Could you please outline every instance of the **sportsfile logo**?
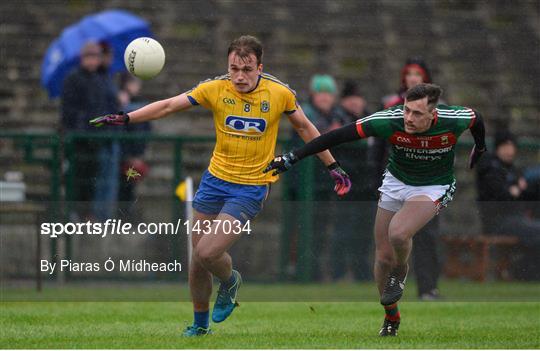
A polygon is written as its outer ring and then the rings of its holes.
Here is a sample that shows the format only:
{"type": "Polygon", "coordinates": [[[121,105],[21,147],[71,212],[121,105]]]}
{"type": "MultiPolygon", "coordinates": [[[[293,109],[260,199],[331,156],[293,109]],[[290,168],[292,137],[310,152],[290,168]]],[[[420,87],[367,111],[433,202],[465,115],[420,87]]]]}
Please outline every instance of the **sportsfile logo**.
{"type": "Polygon", "coordinates": [[[232,129],[237,132],[242,132],[245,134],[261,134],[265,131],[266,127],[266,120],[259,118],[250,118],[230,115],[226,118],[225,122],[225,126],[230,129],[232,129]]]}

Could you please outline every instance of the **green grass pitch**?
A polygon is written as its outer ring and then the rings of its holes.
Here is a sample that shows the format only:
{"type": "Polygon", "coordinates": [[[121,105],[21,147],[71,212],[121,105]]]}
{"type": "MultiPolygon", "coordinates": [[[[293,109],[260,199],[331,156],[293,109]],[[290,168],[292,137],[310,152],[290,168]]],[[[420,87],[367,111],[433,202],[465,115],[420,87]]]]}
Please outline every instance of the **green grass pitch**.
{"type": "Polygon", "coordinates": [[[398,338],[379,338],[377,333],[382,321],[382,309],[374,297],[372,284],[276,285],[246,285],[240,295],[241,305],[228,320],[220,324],[212,324],[214,335],[201,338],[181,338],[181,329],[191,322],[191,304],[185,300],[185,289],[174,286],[115,288],[49,288],[42,296],[29,291],[26,296],[17,290],[3,290],[0,306],[0,344],[2,348],[154,348],[222,348],[227,349],[250,348],[408,348],[493,349],[516,348],[538,349],[540,345],[540,303],[537,296],[538,284],[500,284],[444,283],[442,289],[448,293],[445,302],[418,302],[407,296],[401,305],[402,324],[398,338]],[[79,296],[80,301],[59,302],[78,292],[85,291],[88,295],[79,296]],[[178,302],[168,300],[174,292],[184,301],[178,302]],[[151,292],[160,291],[160,302],[151,292]],[[88,301],[92,293],[94,298],[109,301],[88,301]],[[334,302],[322,302],[316,300],[334,298],[334,302]],[[300,296],[305,301],[292,301],[300,296]],[[137,295],[142,301],[133,301],[137,295]],[[361,297],[352,301],[352,296],[361,297]]]}

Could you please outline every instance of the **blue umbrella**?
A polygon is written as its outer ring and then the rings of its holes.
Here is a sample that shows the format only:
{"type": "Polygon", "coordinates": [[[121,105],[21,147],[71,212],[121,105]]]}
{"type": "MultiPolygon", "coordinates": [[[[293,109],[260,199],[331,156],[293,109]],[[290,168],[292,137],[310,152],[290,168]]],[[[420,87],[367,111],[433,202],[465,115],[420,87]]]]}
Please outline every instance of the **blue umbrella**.
{"type": "Polygon", "coordinates": [[[139,37],[152,36],[148,22],[126,11],[118,10],[109,10],[84,17],[81,21],[66,28],[59,37],[48,48],[42,65],[41,76],[41,84],[47,89],[50,99],[60,95],[64,79],[68,72],[79,64],[80,49],[89,41],[106,42],[114,49],[114,60],[110,68],[112,73],[125,70],[123,55],[126,47],[133,40],[139,37]]]}

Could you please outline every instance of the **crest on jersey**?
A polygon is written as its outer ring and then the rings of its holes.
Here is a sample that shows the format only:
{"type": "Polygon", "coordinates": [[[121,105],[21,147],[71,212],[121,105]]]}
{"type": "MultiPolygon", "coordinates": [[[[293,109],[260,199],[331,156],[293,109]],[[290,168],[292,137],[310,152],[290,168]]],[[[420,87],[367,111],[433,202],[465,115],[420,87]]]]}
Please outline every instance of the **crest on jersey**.
{"type": "Polygon", "coordinates": [[[230,115],[226,117],[225,124],[226,128],[231,129],[244,135],[256,135],[264,133],[266,129],[267,123],[265,119],[259,118],[253,118],[238,116],[230,115]]]}
{"type": "Polygon", "coordinates": [[[265,100],[263,102],[262,100],[261,107],[261,111],[265,113],[268,112],[269,112],[270,108],[269,102],[265,100]]]}
{"type": "Polygon", "coordinates": [[[441,144],[443,145],[447,145],[449,143],[449,139],[447,135],[442,135],[441,138],[441,144]]]}

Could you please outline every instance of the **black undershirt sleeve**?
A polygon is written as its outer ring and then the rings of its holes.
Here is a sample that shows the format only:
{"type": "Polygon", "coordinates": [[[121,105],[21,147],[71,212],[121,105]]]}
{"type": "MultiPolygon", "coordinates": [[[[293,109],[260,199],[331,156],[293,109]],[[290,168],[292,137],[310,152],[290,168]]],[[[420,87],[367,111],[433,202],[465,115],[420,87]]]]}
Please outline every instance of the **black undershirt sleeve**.
{"type": "Polygon", "coordinates": [[[486,148],[485,139],[485,128],[483,119],[481,115],[475,110],[473,110],[474,113],[476,117],[475,121],[473,125],[470,129],[472,135],[475,141],[476,147],[481,150],[483,150],[486,148]]]}
{"type": "Polygon", "coordinates": [[[324,134],[312,140],[303,146],[294,151],[295,156],[300,160],[306,157],[323,151],[340,144],[360,139],[361,138],[357,131],[355,122],[354,122],[324,134]]]}

